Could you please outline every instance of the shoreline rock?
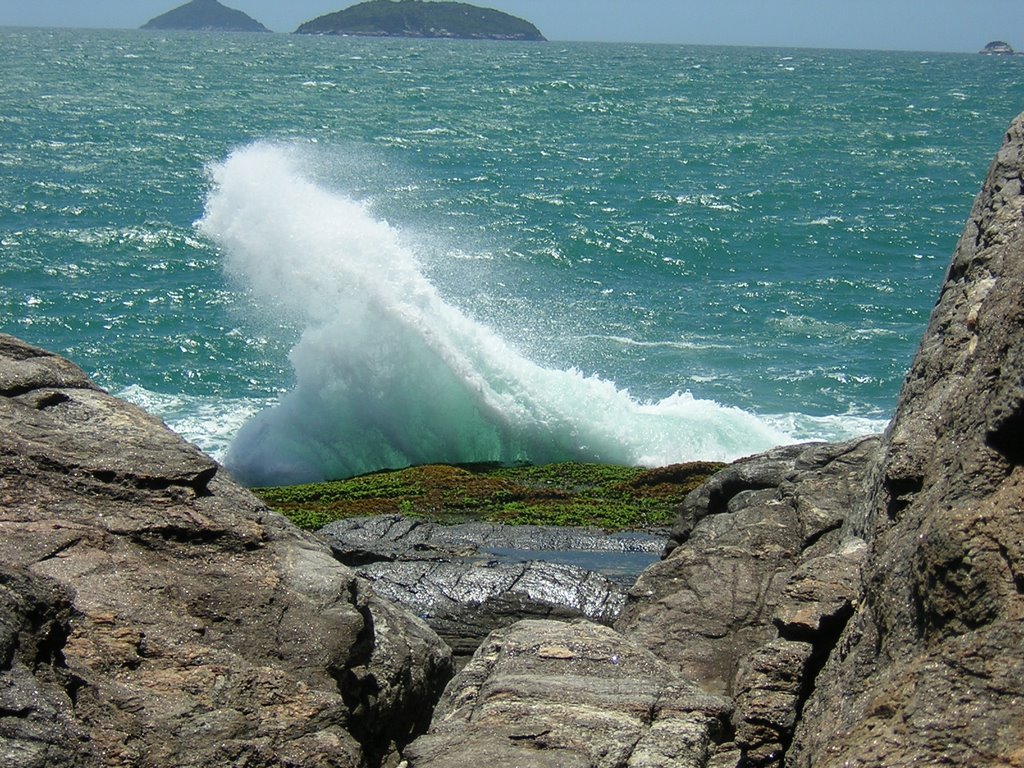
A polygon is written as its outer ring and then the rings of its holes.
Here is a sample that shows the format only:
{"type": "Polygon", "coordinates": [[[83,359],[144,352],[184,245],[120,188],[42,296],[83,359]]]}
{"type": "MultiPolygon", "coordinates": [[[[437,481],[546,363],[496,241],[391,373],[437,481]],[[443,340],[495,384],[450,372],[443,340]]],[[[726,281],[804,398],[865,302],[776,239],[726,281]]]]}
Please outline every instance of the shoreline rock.
{"type": "Polygon", "coordinates": [[[518,550],[525,552],[552,550],[618,553],[659,553],[664,546],[663,536],[634,532],[607,533],[591,528],[525,525],[506,525],[481,521],[451,524],[440,524],[418,518],[394,514],[348,518],[336,521],[320,529],[316,533],[334,546],[337,556],[349,566],[389,560],[419,560],[460,557],[489,558],[488,551],[497,549],[518,550]]]}
{"type": "Polygon", "coordinates": [[[450,651],[426,625],[379,598],[319,542],[272,512],[221,473],[217,464],[141,410],[105,394],[70,362],[5,335],[0,338],[0,764],[19,768],[122,764],[214,766],[244,762],[248,765],[376,765],[426,725],[433,703],[452,672],[450,651]]]}

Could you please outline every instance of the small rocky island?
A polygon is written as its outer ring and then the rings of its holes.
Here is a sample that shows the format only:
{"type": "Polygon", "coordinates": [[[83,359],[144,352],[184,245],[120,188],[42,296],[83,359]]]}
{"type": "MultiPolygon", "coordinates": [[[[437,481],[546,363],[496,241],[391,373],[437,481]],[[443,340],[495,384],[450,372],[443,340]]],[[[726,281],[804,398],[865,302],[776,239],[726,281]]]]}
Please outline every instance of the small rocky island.
{"type": "Polygon", "coordinates": [[[1007,43],[1003,41],[991,41],[978,53],[985,55],[1014,55],[1015,53],[1014,49],[1007,43]]]}
{"type": "Polygon", "coordinates": [[[303,24],[296,29],[296,34],[341,35],[365,36],[543,41],[544,37],[532,23],[499,11],[458,2],[424,2],[420,0],[369,0],[340,11],[324,15],[303,24]]]}
{"type": "Polygon", "coordinates": [[[150,30],[224,31],[238,32],[270,32],[265,26],[241,11],[224,6],[217,0],[192,0],[187,3],[152,19],[140,28],[150,30]]]}

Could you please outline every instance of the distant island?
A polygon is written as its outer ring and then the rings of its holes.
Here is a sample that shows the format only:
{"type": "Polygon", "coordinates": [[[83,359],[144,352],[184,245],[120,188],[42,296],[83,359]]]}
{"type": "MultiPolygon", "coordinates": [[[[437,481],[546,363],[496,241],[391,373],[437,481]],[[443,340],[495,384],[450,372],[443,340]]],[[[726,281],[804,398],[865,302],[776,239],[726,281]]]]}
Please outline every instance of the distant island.
{"type": "Polygon", "coordinates": [[[987,44],[979,53],[987,55],[1014,55],[1015,53],[1014,49],[1007,43],[1003,41],[992,41],[987,44]]]}
{"type": "Polygon", "coordinates": [[[458,2],[425,2],[421,0],[369,0],[343,10],[321,16],[303,24],[295,31],[299,34],[478,39],[544,41],[544,36],[532,23],[499,11],[458,2]]]}
{"type": "Polygon", "coordinates": [[[140,28],[150,30],[232,31],[245,32],[270,32],[265,26],[241,11],[226,7],[216,0],[192,0],[187,3],[152,19],[140,28]]]}

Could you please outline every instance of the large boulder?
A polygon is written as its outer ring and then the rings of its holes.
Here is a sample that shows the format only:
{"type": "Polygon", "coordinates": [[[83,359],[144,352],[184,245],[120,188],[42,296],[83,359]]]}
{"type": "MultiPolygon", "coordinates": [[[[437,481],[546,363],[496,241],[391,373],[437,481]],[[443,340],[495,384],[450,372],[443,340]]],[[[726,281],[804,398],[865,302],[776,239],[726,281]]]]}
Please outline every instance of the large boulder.
{"type": "Polygon", "coordinates": [[[856,563],[861,550],[847,546],[841,533],[849,510],[863,498],[865,480],[877,454],[879,439],[868,437],[842,444],[808,444],[780,449],[736,463],[717,474],[686,498],[667,558],[649,568],[638,578],[616,627],[633,640],[645,646],[711,693],[733,696],[743,685],[736,677],[747,655],[778,637],[781,625],[787,637],[802,641],[837,632],[825,614],[840,620],[849,614],[859,586],[843,564],[856,563]],[[822,580],[813,589],[806,584],[812,576],[822,580]]]}
{"type": "Polygon", "coordinates": [[[100,391],[73,364],[7,336],[0,336],[0,764],[14,768],[107,765],[244,766],[373,766],[423,728],[451,670],[450,651],[425,624],[380,599],[318,541],[289,524],[220,472],[217,464],[143,412],[100,391]]]}
{"type": "Polygon", "coordinates": [[[1024,133],[1024,115],[1013,122],[970,214],[884,441],[884,456],[870,503],[852,528],[869,541],[862,600],[806,707],[787,764],[801,766],[1024,765],[1024,497],[1024,133]]]}

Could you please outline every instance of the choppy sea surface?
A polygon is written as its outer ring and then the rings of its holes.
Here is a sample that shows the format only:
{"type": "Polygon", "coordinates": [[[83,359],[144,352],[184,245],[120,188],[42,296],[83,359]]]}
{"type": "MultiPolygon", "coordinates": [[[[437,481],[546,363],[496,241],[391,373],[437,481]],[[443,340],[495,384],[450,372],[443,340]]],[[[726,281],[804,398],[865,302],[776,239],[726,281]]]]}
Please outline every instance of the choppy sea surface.
{"type": "Polygon", "coordinates": [[[1011,118],[1024,106],[1024,58],[951,54],[559,43],[536,44],[0,28],[0,329],[68,356],[110,391],[147,407],[251,484],[312,480],[430,461],[544,461],[573,459],[648,464],[738,456],[797,439],[839,439],[881,429],[888,418],[972,201],[1011,118]]]}

